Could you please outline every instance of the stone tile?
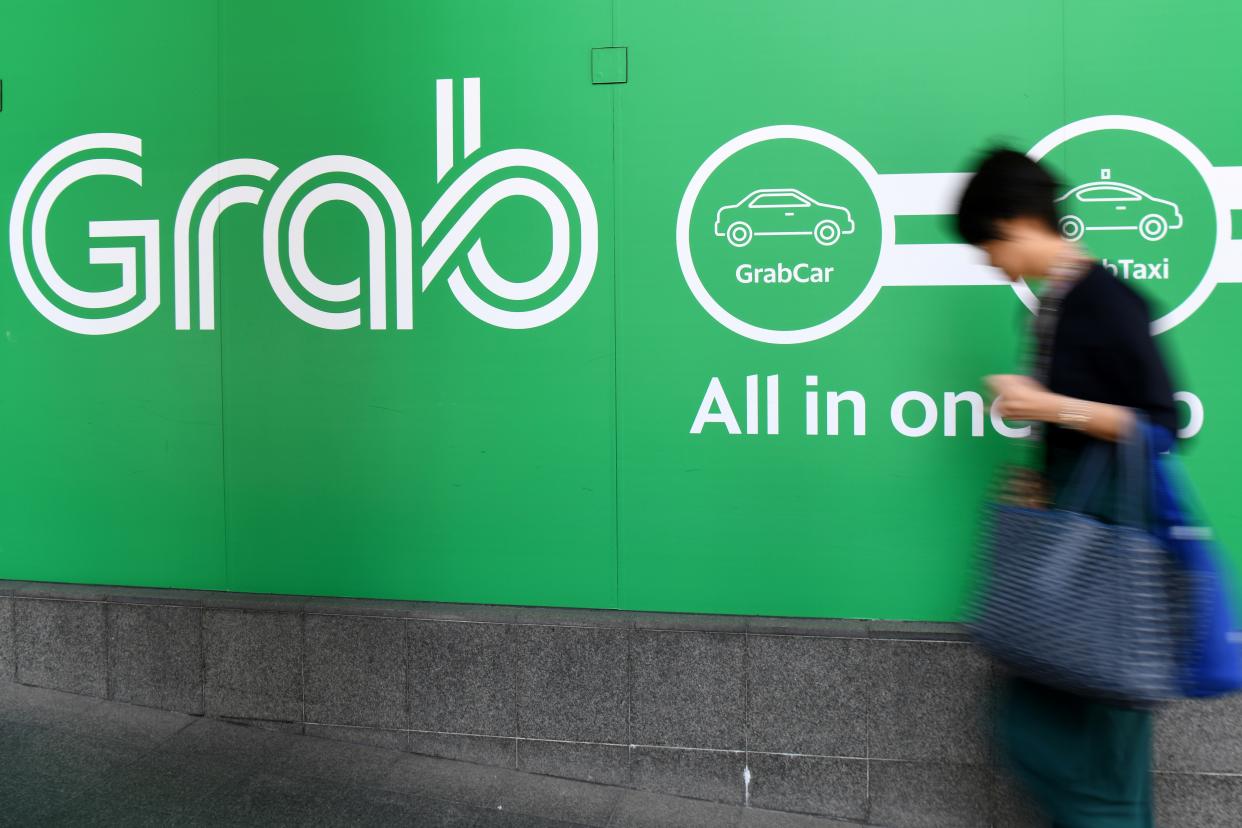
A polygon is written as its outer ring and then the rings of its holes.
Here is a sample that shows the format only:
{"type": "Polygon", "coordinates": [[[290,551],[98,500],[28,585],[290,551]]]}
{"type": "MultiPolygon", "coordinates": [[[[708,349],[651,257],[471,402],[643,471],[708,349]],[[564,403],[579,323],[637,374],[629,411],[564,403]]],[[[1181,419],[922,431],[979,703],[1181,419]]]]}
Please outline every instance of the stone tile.
{"type": "Polygon", "coordinates": [[[111,586],[106,588],[106,598],[109,603],[134,604],[152,604],[170,606],[201,607],[206,593],[201,591],[169,588],[123,587],[111,586]]]}
{"type": "Polygon", "coordinates": [[[313,725],[305,726],[305,735],[330,740],[371,746],[392,750],[406,751],[409,747],[409,731],[391,730],[353,726],[313,725]]]}
{"type": "Polygon", "coordinates": [[[208,757],[219,761],[265,763],[287,748],[298,736],[210,718],[200,718],[160,743],[157,750],[162,753],[208,757]]]}
{"type": "Polygon", "coordinates": [[[17,663],[17,680],[23,683],[103,698],[107,694],[105,614],[105,604],[98,602],[34,599],[16,598],[13,606],[15,635],[14,650],[17,663]]]}
{"type": "Polygon", "coordinates": [[[871,761],[870,766],[870,804],[868,822],[893,828],[987,828],[991,823],[990,769],[978,766],[887,761],[871,761]]]}
{"type": "Polygon", "coordinates": [[[464,763],[417,755],[406,755],[399,758],[384,777],[376,781],[376,786],[418,796],[429,796],[486,808],[495,808],[502,804],[503,797],[514,784],[516,772],[509,769],[464,763]]]}
{"type": "Polygon", "coordinates": [[[208,715],[300,722],[303,718],[303,652],[302,617],[295,613],[210,609],[204,613],[204,644],[206,660],[205,702],[208,715]]]}
{"type": "Polygon", "coordinates": [[[747,760],[751,773],[749,805],[757,808],[825,815],[837,818],[861,821],[866,818],[868,794],[868,769],[866,759],[830,759],[814,757],[750,753],[747,760]]]}
{"type": "Polygon", "coordinates": [[[638,629],[679,631],[744,633],[747,629],[748,619],[744,616],[739,616],[693,613],[682,614],[650,612],[634,612],[632,616],[633,626],[638,629]]]}
{"type": "Polygon", "coordinates": [[[249,770],[245,767],[221,761],[214,757],[172,755],[165,753],[154,753],[143,756],[111,773],[92,790],[101,794],[123,811],[153,810],[163,813],[194,813],[202,808],[219,788],[239,782],[249,770]]]}
{"type": "Polygon", "coordinates": [[[744,802],[744,753],[732,752],[650,747],[634,747],[631,752],[631,773],[633,786],[641,790],[711,800],[735,805],[744,802]]]}
{"type": "Polygon", "coordinates": [[[498,810],[479,811],[476,821],[472,823],[471,828],[580,828],[579,824],[537,816],[498,810]]]}
{"type": "Polygon", "coordinates": [[[375,617],[404,619],[413,617],[417,610],[418,603],[402,600],[358,598],[323,596],[310,596],[304,599],[304,611],[309,614],[375,617]]]}
{"type": "Polygon", "coordinates": [[[386,777],[391,769],[402,756],[400,752],[334,740],[301,738],[294,740],[268,765],[267,770],[280,776],[325,779],[345,785],[368,785],[386,777]]]}
{"type": "Polygon", "coordinates": [[[743,809],[718,804],[647,792],[630,791],[623,796],[616,807],[610,828],[688,828],[732,828],[741,824],[743,809]]]}
{"type": "Polygon", "coordinates": [[[631,635],[631,742],[635,744],[698,747],[735,750],[744,748],[744,689],[745,637],[739,634],[695,632],[635,630],[631,635]]]}
{"type": "Polygon", "coordinates": [[[980,763],[989,762],[990,738],[989,710],[991,686],[989,662],[969,645],[912,641],[870,641],[868,647],[870,758],[980,763]]]}
{"type": "Polygon", "coordinates": [[[572,780],[524,774],[514,776],[515,782],[501,797],[501,806],[504,811],[560,820],[577,825],[604,827],[608,822],[622,793],[621,789],[572,780]]]}
{"type": "Polygon", "coordinates": [[[517,613],[523,609],[510,606],[429,602],[415,602],[411,608],[411,617],[417,620],[434,621],[457,621],[505,624],[513,623],[517,618],[517,613]]]}
{"type": "Polygon", "coordinates": [[[156,605],[108,604],[110,690],[112,698],[118,701],[198,714],[203,713],[202,609],[156,605]]]}
{"type": "Polygon", "coordinates": [[[109,587],[99,585],[46,582],[22,582],[20,586],[14,587],[13,594],[21,597],[82,602],[103,602],[107,599],[109,587]]]}
{"type": "Polygon", "coordinates": [[[357,826],[416,826],[420,828],[475,828],[480,825],[479,819],[485,812],[480,809],[435,798],[414,796],[398,792],[359,787],[346,790],[344,795],[332,803],[331,810],[317,820],[315,824],[322,825],[357,826]]]}
{"type": "Polygon", "coordinates": [[[749,639],[749,707],[747,719],[748,749],[761,751],[852,757],[867,757],[868,653],[872,643],[859,639],[752,635],[749,639]]]}
{"type": "Polygon", "coordinates": [[[992,793],[992,805],[995,825],[1001,828],[1052,828],[1050,819],[1041,813],[1036,805],[1011,777],[1002,771],[998,770],[993,772],[992,793]]]}
{"type": "Polygon", "coordinates": [[[13,600],[10,596],[4,595],[0,597],[0,682],[9,682],[15,680],[15,664],[13,648],[13,600]]]}
{"type": "Polygon", "coordinates": [[[797,618],[771,617],[753,617],[746,619],[746,632],[758,635],[795,635],[834,638],[867,638],[871,632],[867,621],[844,619],[797,618]]]}
{"type": "Polygon", "coordinates": [[[1237,828],[1242,810],[1242,777],[1236,776],[1179,774],[1175,773],[1156,773],[1154,780],[1154,793],[1156,804],[1156,824],[1170,828],[1237,828]]]}
{"type": "Polygon", "coordinates": [[[1155,764],[1159,770],[1242,773],[1242,695],[1236,694],[1217,699],[1178,702],[1163,708],[1157,719],[1155,747],[1155,764]]]}
{"type": "MultiPolygon", "coordinates": [[[[50,728],[32,728],[23,735],[15,752],[21,759],[13,764],[21,766],[26,773],[46,777],[57,782],[63,787],[74,786],[87,787],[98,782],[133,760],[134,752],[132,746],[112,740],[94,738],[70,731],[50,728]]],[[[5,773],[9,772],[10,755],[5,755],[5,773]]]]}
{"type": "Polygon", "coordinates": [[[334,806],[349,792],[347,787],[322,780],[308,786],[302,778],[283,777],[267,771],[244,776],[218,790],[212,802],[212,817],[229,822],[265,826],[298,826],[315,824],[334,811],[334,806]]]}
{"type": "Polygon", "coordinates": [[[222,826],[233,826],[237,823],[204,822],[193,812],[134,808],[123,801],[115,800],[107,791],[93,790],[61,802],[46,816],[43,824],[65,828],[69,826],[124,826],[128,828],[163,828],[174,825],[184,828],[195,826],[211,825],[215,828],[222,826]]]}
{"type": "Polygon", "coordinates": [[[970,635],[962,624],[945,622],[877,621],[867,622],[869,636],[874,639],[887,640],[912,640],[958,642],[970,641],[970,635]]]}
{"type": "Polygon", "coordinates": [[[73,730],[75,721],[84,713],[105,703],[99,698],[9,682],[0,682],[0,722],[8,722],[25,726],[73,730]]]}
{"type": "Polygon", "coordinates": [[[408,621],[410,687],[409,702],[411,728],[418,730],[502,736],[514,736],[516,732],[515,650],[513,628],[500,624],[421,621],[408,621]]]}
{"type": "Polygon", "coordinates": [[[206,591],[201,593],[201,603],[206,608],[261,612],[284,612],[298,614],[304,612],[308,601],[307,596],[291,595],[243,593],[222,591],[206,591]]]}
{"type": "Polygon", "coordinates": [[[236,717],[222,716],[221,721],[257,729],[289,735],[305,735],[305,725],[301,722],[286,722],[264,719],[254,719],[242,717],[236,717]]]}
{"type": "Polygon", "coordinates": [[[514,623],[525,625],[579,626],[583,627],[623,629],[632,627],[634,623],[635,613],[627,611],[571,608],[559,607],[514,607],[514,623]]]}
{"type": "Polygon", "coordinates": [[[0,825],[4,828],[24,828],[51,824],[50,819],[66,800],[82,794],[87,788],[80,785],[66,789],[56,786],[51,778],[13,773],[6,766],[6,773],[0,775],[0,803],[4,804],[0,811],[0,825]]]}
{"type": "Polygon", "coordinates": [[[156,746],[196,721],[195,717],[187,713],[113,702],[93,705],[67,722],[66,726],[81,733],[130,745],[137,749],[147,749],[156,746]]]}
{"type": "Polygon", "coordinates": [[[518,732],[520,736],[590,742],[628,743],[628,706],[626,688],[627,656],[627,631],[623,629],[601,629],[566,626],[517,626],[516,631],[518,658],[518,732]]]}
{"type": "Polygon", "coordinates": [[[515,768],[516,739],[507,737],[493,737],[457,734],[429,733],[412,731],[409,735],[408,751],[418,754],[507,768],[515,768]]]}
{"type": "MultiPolygon", "coordinates": [[[[859,828],[860,823],[852,821],[840,821],[824,817],[752,808],[743,809],[741,823],[746,828],[859,828]]],[[[1008,828],[1008,826],[997,826],[997,828],[1008,828]]]]}
{"type": "Polygon", "coordinates": [[[519,739],[517,745],[517,768],[524,772],[543,774],[611,785],[628,786],[630,782],[629,746],[519,739]]]}
{"type": "Polygon", "coordinates": [[[404,622],[400,619],[307,614],[305,618],[305,714],[307,723],[360,725],[383,728],[408,728],[408,712],[406,706],[406,651],[404,622]]]}

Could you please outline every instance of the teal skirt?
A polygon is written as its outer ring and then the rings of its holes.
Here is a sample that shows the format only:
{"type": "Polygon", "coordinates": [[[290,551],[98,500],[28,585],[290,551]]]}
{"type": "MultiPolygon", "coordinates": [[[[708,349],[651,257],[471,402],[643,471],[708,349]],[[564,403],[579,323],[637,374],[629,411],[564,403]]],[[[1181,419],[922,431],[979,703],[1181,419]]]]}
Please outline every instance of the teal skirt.
{"type": "Polygon", "coordinates": [[[997,735],[1003,756],[1014,774],[1058,828],[1154,828],[1151,789],[1152,711],[1145,709],[1113,705],[1015,678],[1003,689],[999,701],[997,735]]]}

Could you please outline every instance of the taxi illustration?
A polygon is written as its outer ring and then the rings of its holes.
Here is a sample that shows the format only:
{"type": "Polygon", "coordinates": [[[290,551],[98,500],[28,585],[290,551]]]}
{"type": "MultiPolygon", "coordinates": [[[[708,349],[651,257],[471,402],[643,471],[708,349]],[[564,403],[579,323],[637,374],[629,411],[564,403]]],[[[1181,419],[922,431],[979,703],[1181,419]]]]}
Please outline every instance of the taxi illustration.
{"type": "Polygon", "coordinates": [[[854,233],[855,225],[849,210],[843,207],[820,202],[795,189],[768,188],[755,190],[735,204],[723,206],[718,210],[714,230],[716,236],[723,236],[736,248],[746,247],[755,236],[811,235],[822,246],[833,246],[842,236],[854,233]]]}
{"type": "Polygon", "coordinates": [[[1071,241],[1078,241],[1086,232],[1101,231],[1136,231],[1145,240],[1154,242],[1164,238],[1168,231],[1182,228],[1183,220],[1178,205],[1171,201],[1154,197],[1134,186],[1111,180],[1111,171],[1105,168],[1101,173],[1101,180],[1076,186],[1056,200],[1062,213],[1059,225],[1062,234],[1071,241]]]}

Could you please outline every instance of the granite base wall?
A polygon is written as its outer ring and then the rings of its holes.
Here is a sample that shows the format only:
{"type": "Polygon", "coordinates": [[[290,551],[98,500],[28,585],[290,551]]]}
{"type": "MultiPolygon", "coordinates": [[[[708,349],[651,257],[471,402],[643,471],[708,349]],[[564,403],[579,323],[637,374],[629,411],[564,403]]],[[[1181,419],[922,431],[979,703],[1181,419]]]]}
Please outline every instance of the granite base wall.
{"type": "MultiPolygon", "coordinates": [[[[0,581],[0,679],[313,735],[659,792],[901,828],[966,826],[1020,828],[1045,824],[1016,793],[994,761],[987,709],[998,675],[955,625],[715,616],[355,600],[0,581]]],[[[1155,779],[1161,828],[1220,828],[1242,824],[1242,697],[1173,705],[1159,716],[1155,779]]]]}

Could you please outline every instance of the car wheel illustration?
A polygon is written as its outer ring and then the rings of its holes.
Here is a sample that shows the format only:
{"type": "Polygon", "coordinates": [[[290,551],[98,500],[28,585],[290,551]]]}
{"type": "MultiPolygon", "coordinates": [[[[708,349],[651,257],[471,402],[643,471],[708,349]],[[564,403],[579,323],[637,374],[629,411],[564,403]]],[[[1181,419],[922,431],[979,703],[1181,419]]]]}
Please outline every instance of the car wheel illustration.
{"type": "Polygon", "coordinates": [[[1078,241],[1083,237],[1085,230],[1085,226],[1080,218],[1071,215],[1063,217],[1058,224],[1062,234],[1068,241],[1078,241]]]}
{"type": "Polygon", "coordinates": [[[836,222],[829,220],[823,220],[816,225],[814,229],[814,236],[816,241],[823,246],[830,246],[836,243],[842,234],[839,226],[836,222]]]}
{"type": "Polygon", "coordinates": [[[744,247],[748,245],[753,237],[753,231],[751,227],[744,222],[738,221],[729,226],[727,232],[727,240],[735,247],[744,247]]]}
{"type": "Polygon", "coordinates": [[[1139,231],[1141,236],[1148,241],[1157,241],[1163,238],[1166,234],[1168,230],[1168,223],[1165,218],[1157,214],[1149,214],[1143,218],[1139,224],[1139,231]]]}

